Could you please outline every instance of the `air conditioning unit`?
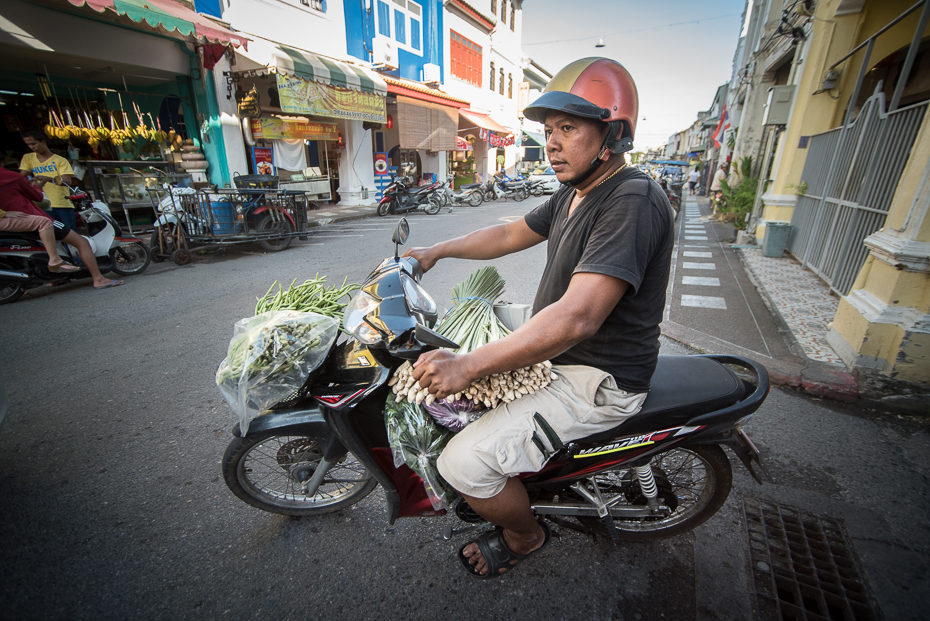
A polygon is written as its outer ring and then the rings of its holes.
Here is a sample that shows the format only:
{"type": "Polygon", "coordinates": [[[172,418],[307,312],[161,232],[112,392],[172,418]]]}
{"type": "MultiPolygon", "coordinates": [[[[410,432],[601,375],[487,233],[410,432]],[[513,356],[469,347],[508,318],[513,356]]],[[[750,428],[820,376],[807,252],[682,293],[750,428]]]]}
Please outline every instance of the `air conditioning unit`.
{"type": "Polygon", "coordinates": [[[768,95],[763,114],[763,125],[787,125],[791,110],[795,88],[795,85],[785,85],[781,86],[773,86],[768,89],[768,95]]]}
{"type": "Polygon", "coordinates": [[[377,35],[373,41],[373,63],[377,68],[397,69],[399,66],[396,46],[393,40],[385,36],[377,35]]]}
{"type": "Polygon", "coordinates": [[[432,63],[428,63],[423,66],[423,83],[435,83],[437,84],[442,82],[441,69],[439,65],[432,63]]]}

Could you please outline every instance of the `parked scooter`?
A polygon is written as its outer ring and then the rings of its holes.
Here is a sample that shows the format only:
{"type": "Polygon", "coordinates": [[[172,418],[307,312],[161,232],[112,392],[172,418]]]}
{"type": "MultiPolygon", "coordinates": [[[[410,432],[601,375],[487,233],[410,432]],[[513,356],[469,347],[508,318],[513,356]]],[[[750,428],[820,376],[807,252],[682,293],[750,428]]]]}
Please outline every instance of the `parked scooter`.
{"type": "Polygon", "coordinates": [[[467,203],[472,206],[479,206],[483,201],[482,183],[473,183],[460,186],[459,193],[452,189],[455,177],[451,176],[441,184],[439,194],[442,200],[442,206],[453,206],[467,203]]]}
{"type": "Polygon", "coordinates": [[[665,177],[660,177],[658,182],[665,192],[670,202],[674,212],[675,219],[677,219],[681,209],[682,183],[673,181],[665,177]]]}
{"type": "MultiPolygon", "coordinates": [[[[60,177],[55,177],[54,184],[68,187],[75,211],[84,221],[90,235],[85,237],[93,252],[101,273],[114,272],[123,276],[139,274],[148,267],[151,257],[148,247],[139,238],[124,236],[106,204],[98,200],[92,200],[88,194],[64,184],[60,177]]],[[[65,273],[48,271],[48,254],[40,243],[38,233],[0,232],[0,304],[11,303],[19,299],[27,290],[66,277],[73,280],[92,277],[86,268],[78,272],[65,273]]],[[[75,265],[80,265],[77,248],[58,242],[58,250],[63,259],[75,265]]]]}
{"type": "Polygon", "coordinates": [[[506,175],[494,175],[488,182],[484,190],[484,200],[491,201],[500,198],[511,198],[517,201],[521,201],[530,196],[524,181],[510,181],[506,175]]]}
{"type": "Polygon", "coordinates": [[[379,216],[403,214],[411,211],[420,210],[432,215],[439,213],[443,202],[438,193],[441,184],[437,182],[426,186],[412,188],[407,185],[402,177],[392,176],[392,182],[384,189],[382,198],[379,202],[377,212],[379,216]]]}
{"type": "MultiPolygon", "coordinates": [[[[396,467],[385,429],[385,407],[391,376],[402,363],[434,348],[459,346],[431,329],[438,317],[437,305],[420,284],[423,273],[417,260],[398,257],[397,246],[406,242],[410,229],[403,218],[394,232],[395,254],[381,262],[346,308],[343,319],[344,333],[298,391],[266,414],[252,420],[244,436],[237,425],[221,463],[225,483],[240,500],[267,512],[306,517],[332,512],[358,503],[379,484],[384,488],[389,523],[399,518],[444,515],[446,509],[434,510],[419,477],[407,466],[396,467]]],[[[566,527],[607,534],[613,539],[640,541],[678,534],[694,528],[715,514],[727,499],[732,483],[732,466],[722,447],[728,446],[761,484],[755,465],[761,466],[759,454],[743,429],[769,392],[767,370],[753,361],[733,356],[661,356],[643,410],[611,430],[561,445],[541,472],[520,474],[536,514],[566,527]]],[[[460,498],[451,508],[464,522],[477,523],[484,521],[460,498]]],[[[442,535],[447,538],[473,528],[455,531],[447,527],[442,535]]]]}

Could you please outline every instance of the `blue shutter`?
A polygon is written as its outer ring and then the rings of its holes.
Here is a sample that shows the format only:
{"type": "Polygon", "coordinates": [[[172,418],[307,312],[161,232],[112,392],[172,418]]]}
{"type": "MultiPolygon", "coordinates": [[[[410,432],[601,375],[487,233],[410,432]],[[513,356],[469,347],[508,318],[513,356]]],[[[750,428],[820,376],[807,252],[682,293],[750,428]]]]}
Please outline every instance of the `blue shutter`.
{"type": "Polygon", "coordinates": [[[402,44],[406,44],[406,23],[405,25],[406,18],[405,13],[395,8],[394,14],[395,22],[395,39],[402,44]]]}
{"type": "Polygon", "coordinates": [[[386,3],[379,0],[378,5],[378,30],[379,34],[389,37],[391,36],[390,25],[390,8],[386,3]]]}
{"type": "Polygon", "coordinates": [[[415,49],[419,51],[421,50],[420,33],[420,22],[415,20],[411,18],[410,23],[410,45],[415,49]]]}

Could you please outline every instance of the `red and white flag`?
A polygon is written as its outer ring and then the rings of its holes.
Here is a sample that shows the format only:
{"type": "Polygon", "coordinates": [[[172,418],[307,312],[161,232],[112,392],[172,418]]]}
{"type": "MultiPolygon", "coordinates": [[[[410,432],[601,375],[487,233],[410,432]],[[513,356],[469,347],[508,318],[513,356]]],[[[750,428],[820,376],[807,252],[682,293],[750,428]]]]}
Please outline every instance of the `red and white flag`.
{"type": "Polygon", "coordinates": [[[713,136],[714,146],[718,148],[721,147],[721,142],[723,139],[726,131],[730,129],[730,125],[726,105],[724,105],[722,114],[720,120],[713,136]]]}

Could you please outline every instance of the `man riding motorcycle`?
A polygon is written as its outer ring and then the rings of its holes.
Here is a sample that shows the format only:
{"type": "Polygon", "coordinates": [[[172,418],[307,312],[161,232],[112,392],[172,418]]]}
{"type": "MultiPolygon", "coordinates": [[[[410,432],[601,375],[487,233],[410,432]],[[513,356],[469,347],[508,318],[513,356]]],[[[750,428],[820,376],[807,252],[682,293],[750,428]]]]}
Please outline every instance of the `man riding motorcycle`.
{"type": "Polygon", "coordinates": [[[524,111],[525,117],[544,123],[549,160],[562,186],[546,203],[515,222],[490,227],[426,248],[415,248],[406,252],[428,270],[441,258],[489,260],[547,242],[548,259],[535,299],[532,319],[508,336],[462,356],[443,349],[425,353],[415,364],[414,378],[439,399],[463,390],[477,378],[550,360],[559,379],[547,388],[490,411],[452,438],[438,462],[440,472],[480,516],[499,526],[460,549],[460,560],[472,575],[485,578],[497,577],[550,541],[549,527],[534,518],[525,488],[516,474],[541,470],[552,453],[570,441],[615,427],[641,409],[658,357],[659,324],[662,318],[673,244],[673,213],[663,190],[640,171],[627,167],[623,153],[632,149],[639,103],[635,83],[622,65],[607,58],[586,58],[567,65],[551,80],[543,95],[524,111]]]}

